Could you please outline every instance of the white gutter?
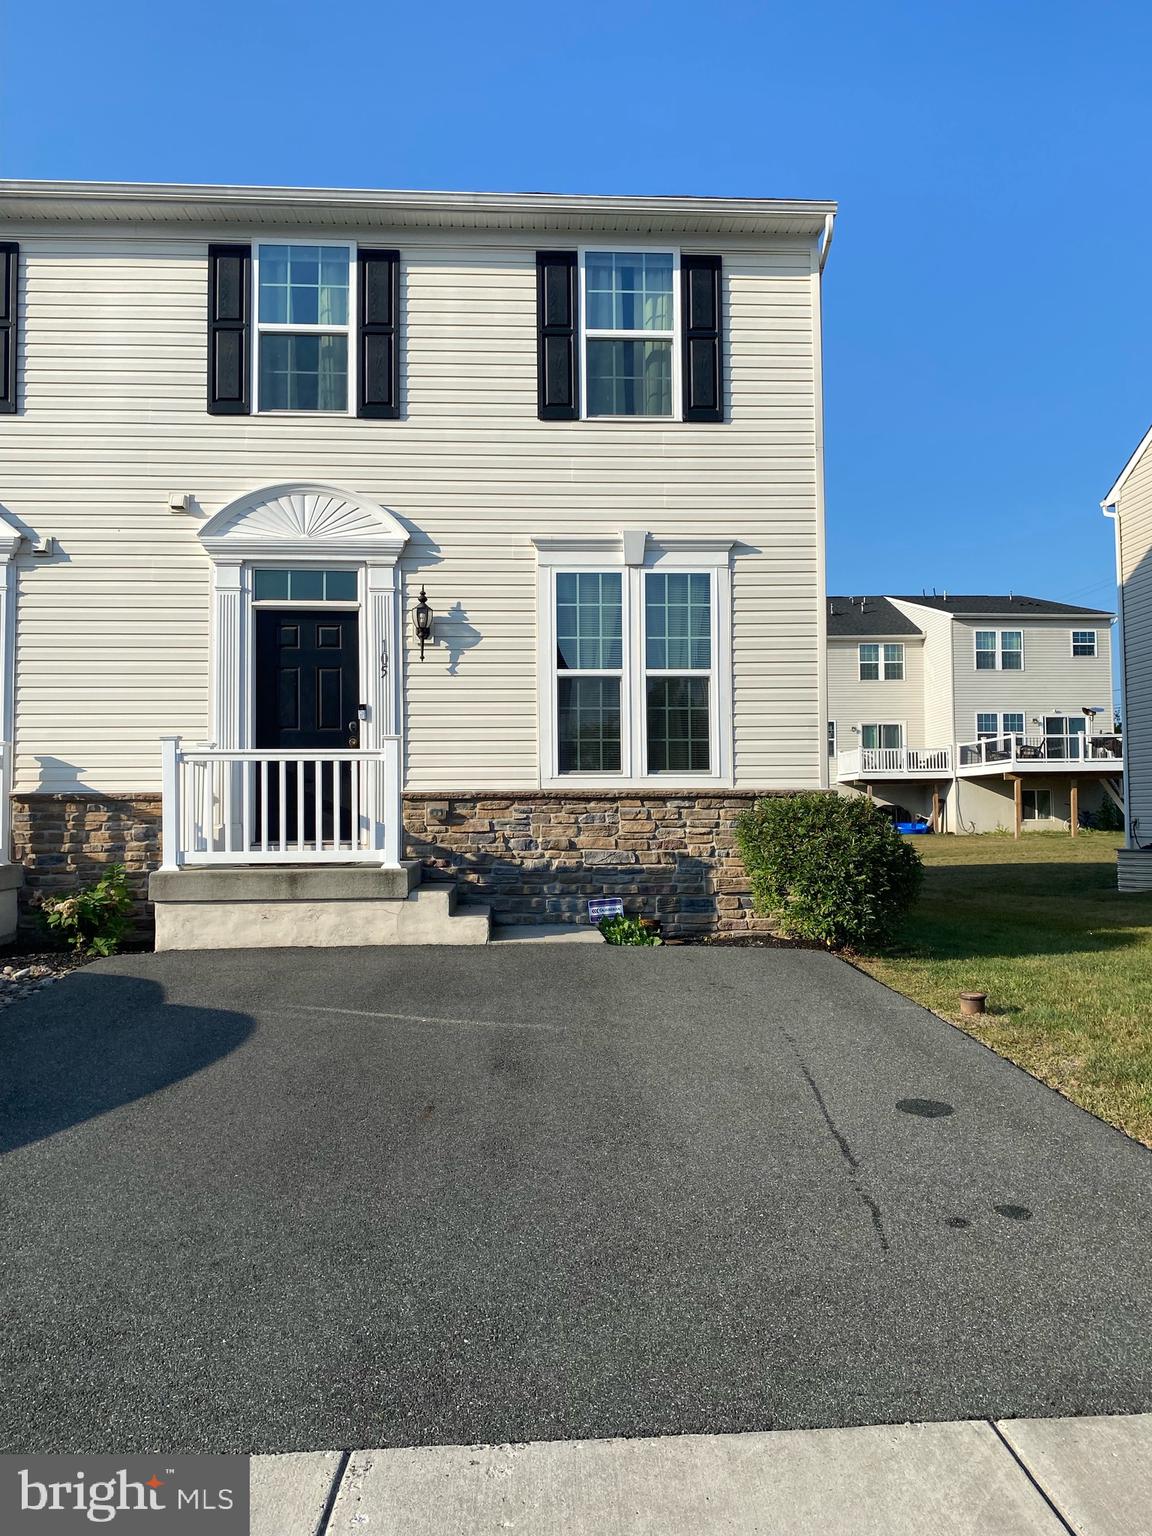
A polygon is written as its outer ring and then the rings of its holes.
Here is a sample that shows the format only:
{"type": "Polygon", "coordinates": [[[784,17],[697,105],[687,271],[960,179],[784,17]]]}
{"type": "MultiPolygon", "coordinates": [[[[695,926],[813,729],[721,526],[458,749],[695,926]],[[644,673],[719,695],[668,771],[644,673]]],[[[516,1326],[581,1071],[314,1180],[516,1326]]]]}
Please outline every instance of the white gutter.
{"type": "Polygon", "coordinates": [[[1126,848],[1131,849],[1138,846],[1132,830],[1129,801],[1130,793],[1129,748],[1127,701],[1127,651],[1125,639],[1124,596],[1122,565],[1121,521],[1118,501],[1105,501],[1100,503],[1103,515],[1114,521],[1118,628],[1120,659],[1119,679],[1120,701],[1124,812],[1126,848]]]}

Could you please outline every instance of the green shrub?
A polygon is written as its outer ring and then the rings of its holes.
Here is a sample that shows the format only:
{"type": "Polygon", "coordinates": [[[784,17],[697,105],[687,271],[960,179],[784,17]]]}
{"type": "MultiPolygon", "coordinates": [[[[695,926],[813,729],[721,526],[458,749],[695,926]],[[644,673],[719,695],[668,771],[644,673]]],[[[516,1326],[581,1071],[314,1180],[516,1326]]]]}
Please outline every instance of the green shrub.
{"type": "Polygon", "coordinates": [[[921,860],[913,847],[902,839],[887,816],[865,797],[848,798],[830,794],[808,794],[760,800],[737,820],[736,835],[758,913],[776,916],[787,934],[841,949],[886,943],[916,897],[922,878],[921,860]]]}
{"type": "Polygon", "coordinates": [[[598,926],[607,943],[615,945],[636,946],[652,946],[661,944],[662,940],[652,928],[646,925],[643,919],[633,916],[624,915],[615,917],[606,917],[601,919],[598,926]]]}
{"type": "Polygon", "coordinates": [[[127,886],[123,865],[111,865],[94,884],[63,895],[46,897],[41,908],[47,927],[65,941],[75,952],[103,956],[114,955],[133,926],[131,915],[134,901],[127,886]]]}

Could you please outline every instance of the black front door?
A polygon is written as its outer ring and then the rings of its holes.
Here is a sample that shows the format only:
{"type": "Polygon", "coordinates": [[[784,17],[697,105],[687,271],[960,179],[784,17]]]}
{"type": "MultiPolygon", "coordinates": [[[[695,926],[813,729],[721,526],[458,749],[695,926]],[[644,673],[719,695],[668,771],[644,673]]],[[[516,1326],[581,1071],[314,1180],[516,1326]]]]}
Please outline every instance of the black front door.
{"type": "MultiPolygon", "coordinates": [[[[358,616],[354,612],[256,609],[256,645],[255,748],[288,754],[296,750],[342,751],[359,746],[359,693],[358,616]]],[[[289,762],[284,775],[284,794],[281,798],[279,769],[270,773],[267,789],[269,838],[277,843],[282,820],[288,840],[295,840],[299,827],[308,842],[331,845],[335,840],[346,841],[351,837],[351,777],[349,764],[317,764],[299,769],[289,762]],[[339,800],[338,826],[334,809],[339,800]]],[[[262,807],[255,825],[263,826],[262,807]]]]}

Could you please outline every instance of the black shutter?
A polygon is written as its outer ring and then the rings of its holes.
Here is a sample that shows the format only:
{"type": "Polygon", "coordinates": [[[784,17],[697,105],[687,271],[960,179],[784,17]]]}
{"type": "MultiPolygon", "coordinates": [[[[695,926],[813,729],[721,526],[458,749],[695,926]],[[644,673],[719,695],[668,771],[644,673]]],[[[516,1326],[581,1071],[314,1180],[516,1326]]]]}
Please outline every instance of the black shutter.
{"type": "Polygon", "coordinates": [[[577,255],[575,251],[542,251],[537,253],[538,379],[538,416],[545,420],[570,420],[579,418],[577,255]]]}
{"type": "Polygon", "coordinates": [[[251,409],[250,372],[251,250],[249,245],[210,244],[208,248],[209,285],[207,410],[211,414],[249,414],[251,409]]]}
{"type": "Polygon", "coordinates": [[[719,422],[724,420],[723,352],[722,341],[722,264],[720,256],[684,255],[681,260],[683,343],[683,419],[692,422],[719,422]]]}
{"type": "Polygon", "coordinates": [[[0,242],[0,413],[11,414],[17,411],[17,375],[19,272],[19,244],[12,242],[0,242]]]}
{"type": "Polygon", "coordinates": [[[358,255],[358,283],[359,305],[358,327],[357,416],[364,418],[399,419],[399,361],[397,339],[398,286],[400,258],[398,251],[362,249],[358,255]]]}

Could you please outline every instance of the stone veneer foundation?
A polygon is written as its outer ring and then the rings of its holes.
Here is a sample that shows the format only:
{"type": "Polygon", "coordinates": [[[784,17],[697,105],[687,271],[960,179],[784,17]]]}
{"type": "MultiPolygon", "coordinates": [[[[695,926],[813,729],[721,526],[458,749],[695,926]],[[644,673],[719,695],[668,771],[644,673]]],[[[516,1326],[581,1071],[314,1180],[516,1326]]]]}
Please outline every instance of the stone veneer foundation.
{"type": "MultiPolygon", "coordinates": [[[[759,795],[749,792],[605,794],[599,791],[529,791],[517,793],[412,793],[405,796],[406,856],[422,860],[426,878],[455,878],[461,897],[487,901],[497,923],[586,922],[587,900],[595,895],[621,896],[626,911],[658,918],[666,936],[770,932],[772,923],[754,916],[748,885],[735,844],[734,821],[759,795]]],[[[16,795],[13,800],[13,858],[25,868],[23,903],[26,924],[34,923],[33,910],[44,895],[94,880],[108,862],[123,862],[138,902],[141,925],[150,922],[146,877],[160,864],[160,795],[102,795],[74,793],[16,795]]]]}

